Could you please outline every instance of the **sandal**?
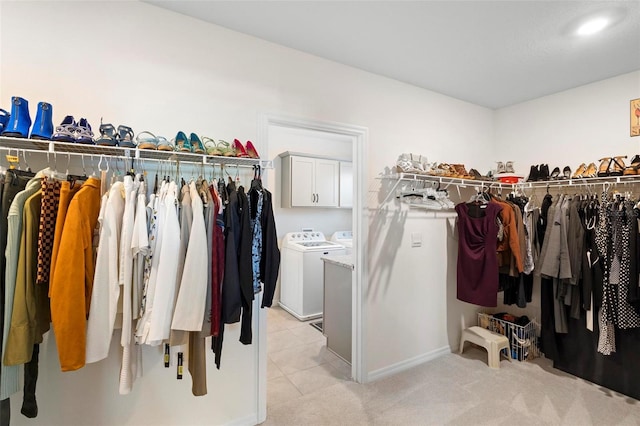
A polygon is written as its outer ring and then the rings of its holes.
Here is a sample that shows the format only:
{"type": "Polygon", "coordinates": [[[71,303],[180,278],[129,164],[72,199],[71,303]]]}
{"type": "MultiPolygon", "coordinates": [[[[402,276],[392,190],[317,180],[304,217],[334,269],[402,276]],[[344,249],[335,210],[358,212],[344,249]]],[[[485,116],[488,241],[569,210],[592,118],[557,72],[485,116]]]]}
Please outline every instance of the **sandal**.
{"type": "Polygon", "coordinates": [[[235,152],[234,148],[231,147],[229,143],[223,140],[219,140],[218,145],[218,147],[221,151],[223,156],[227,156],[230,157],[235,156],[235,152]]]}
{"type": "Polygon", "coordinates": [[[632,158],[630,166],[626,167],[624,170],[623,175],[627,176],[628,175],[636,175],[640,174],[640,155],[636,155],[632,158]]]}
{"type": "Polygon", "coordinates": [[[190,141],[186,136],[184,132],[180,131],[179,131],[176,136],[174,140],[175,142],[175,147],[177,151],[184,152],[192,152],[192,149],[190,141]]]}
{"type": "Polygon", "coordinates": [[[52,137],[52,141],[67,142],[76,142],[76,133],[77,125],[75,121],[73,116],[66,116],[60,125],[56,127],[55,132],[52,137]]]}
{"type": "Polygon", "coordinates": [[[608,157],[605,157],[598,160],[601,161],[597,174],[598,177],[608,177],[609,175],[609,170],[612,159],[608,157]]]}
{"type": "Polygon", "coordinates": [[[241,158],[248,158],[249,156],[246,151],[245,147],[243,145],[238,139],[234,139],[233,146],[233,148],[235,152],[235,156],[241,158]]]}
{"type": "Polygon", "coordinates": [[[576,170],[572,177],[572,179],[578,179],[583,178],[585,173],[587,169],[587,167],[585,163],[582,163],[576,170]]]}
{"type": "Polygon", "coordinates": [[[157,149],[163,151],[175,151],[175,145],[173,141],[168,141],[165,137],[161,136],[157,136],[157,149]]]}
{"type": "Polygon", "coordinates": [[[101,123],[99,128],[100,136],[99,138],[95,140],[95,144],[102,146],[117,146],[116,131],[115,127],[111,123],[103,124],[101,118],[101,123]]]}
{"type": "Polygon", "coordinates": [[[587,166],[586,171],[582,174],[581,178],[592,178],[597,177],[597,169],[595,163],[592,162],[587,166]]]}
{"type": "Polygon", "coordinates": [[[207,155],[214,156],[221,156],[222,154],[221,150],[219,149],[218,145],[214,139],[204,136],[202,138],[207,155]]]}
{"type": "Polygon", "coordinates": [[[623,159],[628,157],[625,155],[623,156],[619,156],[613,157],[611,162],[610,165],[609,176],[622,176],[625,168],[626,166],[623,159]]]}
{"type": "Polygon", "coordinates": [[[158,149],[158,138],[148,131],[144,131],[139,133],[136,137],[136,142],[139,149],[147,149],[154,150],[158,149]]]}
{"type": "Polygon", "coordinates": [[[93,144],[95,143],[93,139],[94,135],[88,122],[85,118],[81,118],[76,127],[75,132],[75,142],[83,144],[93,144]]]}
{"type": "Polygon", "coordinates": [[[513,167],[514,162],[512,161],[507,161],[505,165],[505,172],[508,173],[515,173],[514,166],[513,167]]]}
{"type": "Polygon", "coordinates": [[[195,133],[191,133],[190,138],[191,149],[193,153],[200,154],[205,154],[205,151],[204,146],[200,139],[195,133]]]}
{"type": "Polygon", "coordinates": [[[119,125],[117,129],[117,136],[118,142],[120,147],[129,148],[135,148],[136,144],[133,139],[134,137],[134,132],[129,126],[119,125]]]}

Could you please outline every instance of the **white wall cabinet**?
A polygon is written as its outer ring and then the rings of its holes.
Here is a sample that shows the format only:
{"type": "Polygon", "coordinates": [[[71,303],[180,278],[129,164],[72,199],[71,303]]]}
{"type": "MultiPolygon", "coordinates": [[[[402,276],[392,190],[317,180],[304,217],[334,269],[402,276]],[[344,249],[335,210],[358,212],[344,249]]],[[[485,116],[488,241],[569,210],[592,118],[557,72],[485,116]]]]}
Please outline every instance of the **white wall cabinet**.
{"type": "Polygon", "coordinates": [[[339,190],[340,162],[332,159],[309,157],[286,153],[282,156],[282,207],[339,207],[339,190]]]}

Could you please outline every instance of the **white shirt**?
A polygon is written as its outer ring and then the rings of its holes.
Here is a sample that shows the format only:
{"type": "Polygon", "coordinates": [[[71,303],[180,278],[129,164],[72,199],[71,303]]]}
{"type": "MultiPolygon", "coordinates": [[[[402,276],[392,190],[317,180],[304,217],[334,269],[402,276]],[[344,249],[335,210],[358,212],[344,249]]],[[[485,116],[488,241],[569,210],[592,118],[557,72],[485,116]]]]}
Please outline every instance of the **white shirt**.
{"type": "Polygon", "coordinates": [[[171,322],[177,286],[178,253],[180,245],[180,229],[177,211],[177,187],[175,182],[171,182],[163,203],[165,207],[165,217],[160,244],[158,259],[157,280],[151,315],[149,332],[147,343],[154,346],[159,345],[170,337],[171,322]]]}
{"type": "Polygon", "coordinates": [[[99,220],[101,227],[90,306],[90,313],[87,325],[86,354],[86,363],[94,363],[107,357],[114,327],[120,293],[119,278],[119,248],[123,214],[125,206],[124,193],[124,186],[122,182],[116,182],[111,188],[108,194],[103,196],[99,220]]]}
{"type": "Polygon", "coordinates": [[[171,326],[174,330],[198,331],[202,329],[206,300],[208,279],[207,274],[208,269],[207,264],[208,260],[207,239],[202,201],[197,191],[195,183],[191,182],[190,187],[193,215],[193,219],[191,231],[180,289],[171,326]]]}

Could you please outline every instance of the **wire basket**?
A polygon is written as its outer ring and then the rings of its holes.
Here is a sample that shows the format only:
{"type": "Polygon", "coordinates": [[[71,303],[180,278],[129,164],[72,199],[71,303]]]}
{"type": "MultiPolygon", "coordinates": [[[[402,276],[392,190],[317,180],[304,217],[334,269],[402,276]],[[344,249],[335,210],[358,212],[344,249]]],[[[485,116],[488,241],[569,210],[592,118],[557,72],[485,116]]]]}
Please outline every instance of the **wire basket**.
{"type": "MultiPolygon", "coordinates": [[[[538,337],[540,334],[540,326],[535,319],[531,320],[527,325],[523,326],[498,318],[486,313],[478,313],[478,326],[506,336],[509,340],[511,352],[511,358],[520,361],[525,361],[541,356],[538,344],[538,337]]],[[[506,353],[506,348],[502,351],[506,353]]]]}

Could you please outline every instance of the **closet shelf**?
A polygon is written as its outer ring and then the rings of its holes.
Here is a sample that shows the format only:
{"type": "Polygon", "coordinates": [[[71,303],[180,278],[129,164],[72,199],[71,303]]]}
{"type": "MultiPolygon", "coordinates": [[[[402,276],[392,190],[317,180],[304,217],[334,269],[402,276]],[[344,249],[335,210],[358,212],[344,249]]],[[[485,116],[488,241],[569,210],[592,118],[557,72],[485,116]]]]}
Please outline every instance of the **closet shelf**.
{"type": "Polygon", "coordinates": [[[222,164],[226,166],[251,167],[258,165],[265,169],[273,169],[273,164],[272,160],[205,155],[185,152],[152,150],[142,150],[135,148],[111,147],[94,145],[71,143],[7,137],[0,136],[0,150],[22,152],[78,155],[101,156],[101,155],[120,158],[130,158],[154,161],[178,161],[182,163],[189,163],[215,165],[222,164]]]}
{"type": "Polygon", "coordinates": [[[497,181],[490,181],[471,179],[466,179],[447,177],[428,175],[404,173],[393,174],[379,175],[379,179],[395,181],[381,205],[385,205],[394,194],[397,187],[403,182],[429,182],[433,184],[437,183],[441,187],[447,188],[451,186],[462,188],[470,187],[482,190],[490,188],[513,190],[518,189],[540,189],[559,188],[602,185],[604,191],[607,187],[613,184],[640,184],[640,175],[634,176],[625,176],[603,177],[576,179],[567,179],[544,181],[513,183],[505,183],[497,181]]]}

